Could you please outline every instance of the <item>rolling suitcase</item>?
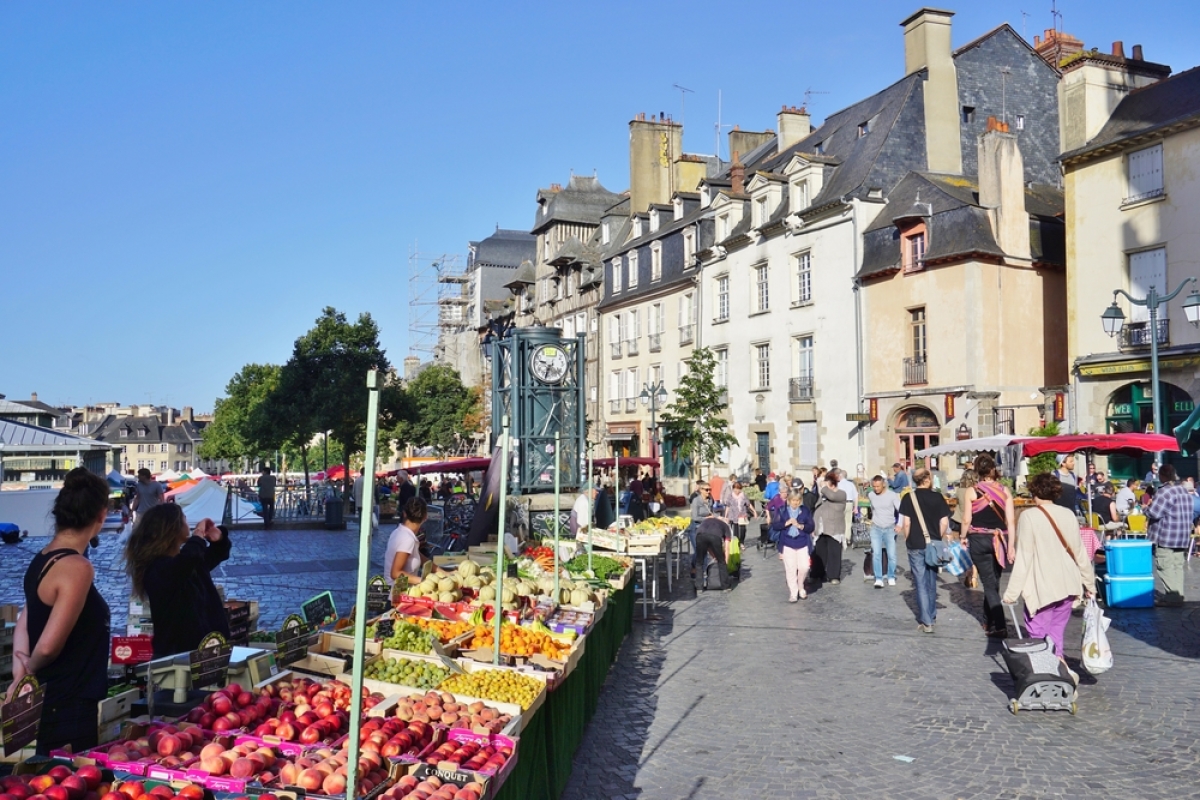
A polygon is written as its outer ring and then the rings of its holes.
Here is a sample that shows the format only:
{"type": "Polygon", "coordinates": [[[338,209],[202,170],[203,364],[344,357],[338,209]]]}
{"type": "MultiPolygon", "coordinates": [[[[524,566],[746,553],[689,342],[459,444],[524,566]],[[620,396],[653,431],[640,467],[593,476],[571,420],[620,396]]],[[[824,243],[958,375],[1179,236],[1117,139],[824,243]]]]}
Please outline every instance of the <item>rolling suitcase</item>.
{"type": "MultiPolygon", "coordinates": [[[[863,569],[863,573],[864,577],[870,577],[872,580],[874,576],[873,557],[873,553],[871,549],[868,549],[864,556],[863,569]]],[[[881,569],[883,574],[886,575],[888,571],[888,555],[886,549],[881,552],[881,569]]]]}
{"type": "Polygon", "coordinates": [[[1072,714],[1077,713],[1077,687],[1064,662],[1055,655],[1052,641],[1047,637],[1040,639],[1024,638],[1014,605],[1008,607],[1019,638],[1014,640],[1004,640],[1001,654],[1014,683],[1016,696],[1010,700],[1010,709],[1014,715],[1021,709],[1030,710],[1068,710],[1072,714]]]}

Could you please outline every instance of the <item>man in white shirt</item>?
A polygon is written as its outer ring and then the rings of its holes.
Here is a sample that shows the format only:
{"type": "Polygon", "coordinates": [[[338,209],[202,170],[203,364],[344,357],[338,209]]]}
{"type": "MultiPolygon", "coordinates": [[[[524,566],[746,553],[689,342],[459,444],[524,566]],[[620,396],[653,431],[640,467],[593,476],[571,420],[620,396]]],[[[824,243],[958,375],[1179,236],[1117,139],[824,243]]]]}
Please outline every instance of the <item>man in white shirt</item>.
{"type": "Polygon", "coordinates": [[[885,549],[887,554],[887,571],[886,578],[888,586],[895,586],[896,542],[900,496],[890,489],[882,475],[876,475],[872,481],[873,491],[867,496],[872,509],[871,542],[873,558],[874,586],[878,589],[883,588],[885,578],[882,565],[882,559],[885,549]]]}
{"type": "Polygon", "coordinates": [[[581,488],[572,508],[569,528],[572,536],[582,531],[586,531],[592,524],[592,512],[596,491],[594,485],[586,482],[581,488]]]}
{"type": "Polygon", "coordinates": [[[1128,515],[1137,502],[1134,489],[1137,483],[1137,479],[1129,479],[1123,487],[1117,493],[1115,499],[1115,503],[1118,514],[1123,518],[1128,515]]]}

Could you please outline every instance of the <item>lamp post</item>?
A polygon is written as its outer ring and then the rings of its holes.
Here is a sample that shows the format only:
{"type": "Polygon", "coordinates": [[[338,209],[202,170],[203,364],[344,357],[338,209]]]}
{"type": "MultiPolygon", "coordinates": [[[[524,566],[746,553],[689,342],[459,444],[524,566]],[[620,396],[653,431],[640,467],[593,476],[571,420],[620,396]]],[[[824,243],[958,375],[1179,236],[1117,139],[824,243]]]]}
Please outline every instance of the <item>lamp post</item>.
{"type": "MultiPolygon", "coordinates": [[[[1180,283],[1176,289],[1165,296],[1160,296],[1155,286],[1151,285],[1145,298],[1139,299],[1120,289],[1114,290],[1112,305],[1101,314],[1104,331],[1111,337],[1119,335],[1126,318],[1117,303],[1117,294],[1124,295],[1132,304],[1147,307],[1149,312],[1149,329],[1151,349],[1151,375],[1153,422],[1155,433],[1162,433],[1159,385],[1158,330],[1157,326],[1159,306],[1164,306],[1181,293],[1189,283],[1194,284],[1197,278],[1189,277],[1180,283]]],[[[1200,325],[1200,294],[1193,288],[1183,303],[1183,309],[1187,320],[1194,326],[1200,325]]],[[[1155,454],[1155,463],[1161,463],[1161,452],[1155,454]]]]}
{"type": "Polygon", "coordinates": [[[650,427],[651,439],[651,457],[656,460],[655,472],[660,472],[657,466],[658,457],[657,436],[657,420],[656,416],[660,406],[664,405],[667,401],[667,393],[663,381],[659,380],[655,385],[645,384],[639,396],[643,405],[648,405],[651,415],[651,423],[650,427]]]}

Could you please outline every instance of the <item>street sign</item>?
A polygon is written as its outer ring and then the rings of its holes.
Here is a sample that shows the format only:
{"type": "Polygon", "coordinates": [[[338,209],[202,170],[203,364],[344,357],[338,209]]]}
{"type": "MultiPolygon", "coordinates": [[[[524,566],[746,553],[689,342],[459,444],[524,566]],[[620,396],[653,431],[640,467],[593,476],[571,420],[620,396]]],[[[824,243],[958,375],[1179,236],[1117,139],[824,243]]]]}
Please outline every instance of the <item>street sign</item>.
{"type": "Polygon", "coordinates": [[[871,422],[872,420],[870,413],[846,413],[846,420],[850,422],[871,422]]]}

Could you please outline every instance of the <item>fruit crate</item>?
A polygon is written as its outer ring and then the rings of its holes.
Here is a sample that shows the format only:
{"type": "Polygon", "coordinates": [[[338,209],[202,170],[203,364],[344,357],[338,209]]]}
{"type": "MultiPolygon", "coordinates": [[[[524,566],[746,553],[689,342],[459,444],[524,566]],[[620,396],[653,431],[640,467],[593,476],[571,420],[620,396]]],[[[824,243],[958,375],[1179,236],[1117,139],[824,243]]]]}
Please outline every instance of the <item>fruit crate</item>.
{"type": "MultiPolygon", "coordinates": [[[[371,678],[363,677],[362,686],[370,692],[378,692],[387,697],[393,694],[402,693],[423,693],[431,689],[401,684],[396,684],[371,678]]],[[[364,673],[367,665],[381,659],[390,658],[430,663],[440,667],[447,668],[447,662],[436,656],[384,649],[379,654],[367,659],[364,663],[364,673]]],[[[352,685],[352,675],[347,671],[337,676],[339,680],[352,685]]],[[[460,668],[460,664],[455,660],[448,659],[449,662],[460,668]]]]}
{"type": "MultiPolygon", "coordinates": [[[[521,667],[508,667],[501,665],[484,664],[464,659],[458,659],[463,671],[468,673],[488,670],[513,671],[541,681],[547,684],[547,689],[540,692],[528,708],[521,708],[521,714],[526,719],[531,719],[545,701],[549,689],[550,675],[544,672],[530,671],[521,667]]],[[[496,702],[487,698],[477,698],[482,702],[490,704],[496,702]]]]}
{"type": "MultiPolygon", "coordinates": [[[[438,691],[439,694],[449,694],[457,704],[468,705],[479,702],[512,718],[498,731],[499,734],[515,738],[524,727],[527,719],[518,704],[479,698],[450,692],[438,691]]],[[[394,712],[400,700],[407,697],[422,698],[425,693],[417,691],[396,693],[386,698],[367,712],[367,716],[388,717],[394,716],[394,712]]],[[[454,723],[457,728],[461,723],[454,723]]]]}
{"type": "Polygon", "coordinates": [[[448,732],[445,741],[452,741],[457,743],[472,742],[482,745],[503,746],[511,749],[511,754],[502,767],[497,770],[471,770],[460,768],[456,769],[450,766],[450,762],[442,762],[438,764],[424,764],[442,780],[457,783],[465,777],[467,782],[475,782],[486,786],[485,796],[493,798],[516,766],[519,749],[517,740],[501,735],[484,735],[461,729],[455,729],[448,732]]]}

